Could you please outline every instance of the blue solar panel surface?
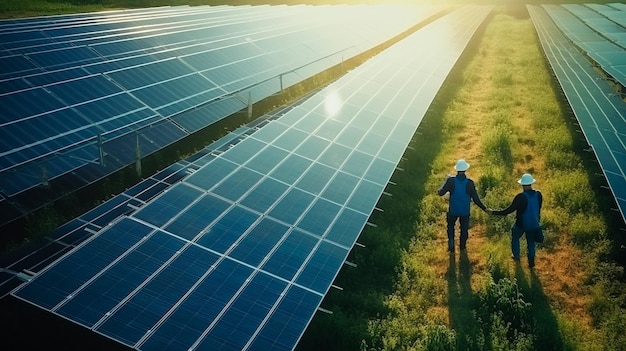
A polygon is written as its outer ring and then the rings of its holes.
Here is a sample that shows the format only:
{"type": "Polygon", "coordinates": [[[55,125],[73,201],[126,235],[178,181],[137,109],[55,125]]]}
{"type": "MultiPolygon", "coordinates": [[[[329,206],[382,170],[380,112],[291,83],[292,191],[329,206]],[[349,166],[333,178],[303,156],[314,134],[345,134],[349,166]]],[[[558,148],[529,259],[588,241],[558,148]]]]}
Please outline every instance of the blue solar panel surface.
{"type": "Polygon", "coordinates": [[[566,5],[543,6],[559,28],[599,66],[611,77],[621,84],[626,86],[626,77],[619,67],[626,65],[626,28],[620,24],[620,18],[626,18],[626,12],[607,5],[593,4],[564,4],[566,5]]]}
{"type": "Polygon", "coordinates": [[[224,151],[207,157],[207,162],[154,198],[136,205],[137,210],[117,218],[71,252],[40,272],[29,282],[14,291],[13,295],[135,348],[145,350],[229,349],[236,350],[290,350],[294,348],[346,259],[434,96],[478,27],[490,11],[490,7],[469,6],[458,9],[430,24],[349,73],[322,91],[249,134],[224,151]],[[424,55],[414,55],[415,48],[427,45],[430,49],[424,55]]]}
{"type": "Polygon", "coordinates": [[[440,10],[439,6],[379,6],[357,5],[299,6],[229,6],[171,7],[131,11],[118,11],[27,20],[0,21],[0,201],[5,205],[17,203],[14,213],[29,206],[21,194],[63,176],[78,187],[87,185],[134,162],[137,148],[142,158],[248,106],[386,41],[440,10]]]}
{"type": "Polygon", "coordinates": [[[554,72],[579,123],[586,140],[593,150],[609,185],[623,220],[626,220],[626,141],[626,103],[602,77],[567,37],[571,38],[570,27],[564,26],[564,19],[569,17],[568,12],[559,6],[554,5],[530,6],[528,8],[541,41],[543,49],[554,72]]]}

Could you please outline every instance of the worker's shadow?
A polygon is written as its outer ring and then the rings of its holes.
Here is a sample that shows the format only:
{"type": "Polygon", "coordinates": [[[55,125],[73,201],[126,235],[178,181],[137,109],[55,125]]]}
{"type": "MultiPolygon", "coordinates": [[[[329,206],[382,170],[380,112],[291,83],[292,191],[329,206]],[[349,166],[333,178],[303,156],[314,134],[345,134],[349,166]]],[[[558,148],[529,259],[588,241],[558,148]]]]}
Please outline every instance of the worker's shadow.
{"type": "Polygon", "coordinates": [[[472,290],[471,285],[471,279],[472,267],[466,250],[461,250],[457,264],[455,254],[450,254],[448,272],[447,270],[448,290],[448,298],[450,325],[457,335],[457,339],[462,340],[462,344],[476,344],[476,338],[479,334],[477,326],[472,310],[474,307],[477,296],[472,290]]]}
{"type": "Polygon", "coordinates": [[[556,317],[552,310],[548,299],[544,292],[539,276],[536,274],[535,269],[523,268],[522,263],[518,262],[516,264],[515,275],[519,289],[522,292],[524,301],[532,303],[532,313],[535,324],[534,328],[536,338],[535,345],[541,346],[541,350],[564,350],[566,351],[573,350],[572,347],[563,341],[563,337],[560,331],[556,317]]]}

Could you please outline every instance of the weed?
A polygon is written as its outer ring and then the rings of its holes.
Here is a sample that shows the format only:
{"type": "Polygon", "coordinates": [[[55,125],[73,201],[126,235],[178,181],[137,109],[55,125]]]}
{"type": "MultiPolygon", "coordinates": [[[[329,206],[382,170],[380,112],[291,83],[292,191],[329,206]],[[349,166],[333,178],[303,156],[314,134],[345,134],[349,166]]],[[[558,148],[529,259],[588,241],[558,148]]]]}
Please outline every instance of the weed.
{"type": "Polygon", "coordinates": [[[485,155],[484,159],[489,164],[498,165],[504,167],[509,170],[512,170],[513,166],[513,159],[510,138],[511,132],[508,128],[502,127],[494,127],[485,132],[483,136],[482,147],[483,154],[485,155]]]}
{"type": "Polygon", "coordinates": [[[581,247],[584,247],[593,242],[599,240],[606,238],[607,228],[605,222],[597,215],[582,213],[577,213],[572,219],[569,228],[573,241],[581,247]]]}
{"type": "Polygon", "coordinates": [[[490,119],[490,123],[492,126],[506,128],[511,128],[511,119],[509,115],[508,116],[508,111],[504,109],[500,109],[500,110],[494,112],[490,119]]]}
{"type": "Polygon", "coordinates": [[[564,152],[573,153],[571,152],[573,144],[571,136],[567,130],[566,126],[561,125],[559,126],[552,125],[552,123],[544,123],[546,125],[542,128],[537,130],[541,130],[541,138],[538,138],[538,142],[543,151],[554,151],[556,150],[564,152]]]}
{"type": "Polygon", "coordinates": [[[535,350],[533,345],[534,341],[532,335],[521,333],[515,330],[512,331],[512,336],[507,335],[511,332],[510,325],[505,322],[502,313],[493,313],[489,318],[488,322],[480,320],[483,331],[482,337],[479,341],[476,349],[480,350],[507,351],[515,350],[516,351],[535,350]]]}
{"type": "Polygon", "coordinates": [[[570,152],[565,152],[556,149],[546,154],[545,161],[547,168],[554,170],[573,170],[578,168],[581,166],[580,159],[574,154],[570,152]]]}
{"type": "Polygon", "coordinates": [[[426,336],[420,343],[420,347],[418,347],[418,350],[430,351],[451,351],[456,349],[456,333],[448,328],[444,325],[437,324],[435,325],[428,325],[427,328],[426,336]]]}
{"type": "Polygon", "coordinates": [[[500,179],[491,173],[487,174],[482,174],[478,179],[476,186],[478,194],[482,197],[486,197],[489,190],[497,188],[500,183],[500,179]]]}
{"type": "MultiPolygon", "coordinates": [[[[483,293],[480,294],[480,305],[478,311],[478,318],[488,325],[485,326],[488,332],[493,328],[506,327],[506,336],[509,341],[514,342],[521,335],[533,333],[534,323],[532,316],[531,304],[525,301],[515,279],[503,278],[496,282],[490,282],[483,293]]],[[[501,337],[505,335],[498,335],[501,337]]]]}
{"type": "Polygon", "coordinates": [[[603,320],[602,325],[603,336],[605,348],[607,350],[622,351],[626,350],[626,334],[624,333],[623,326],[626,325],[626,309],[618,307],[611,310],[610,314],[603,320]]]}
{"type": "Polygon", "coordinates": [[[466,122],[465,122],[467,117],[459,111],[455,112],[451,112],[449,118],[446,118],[443,125],[443,132],[446,134],[452,133],[456,133],[464,129],[466,122]]]}
{"type": "Polygon", "coordinates": [[[582,171],[577,169],[566,172],[560,172],[554,175],[549,181],[550,189],[555,205],[563,208],[568,212],[574,214],[582,212],[589,213],[597,212],[597,205],[595,202],[595,196],[589,187],[589,180],[587,175],[582,171]]]}
{"type": "Polygon", "coordinates": [[[501,88],[505,88],[513,85],[513,78],[510,72],[506,71],[502,72],[497,72],[497,74],[494,80],[496,87],[501,88]]]}
{"type": "Polygon", "coordinates": [[[487,260],[487,270],[489,273],[489,275],[493,281],[499,281],[508,277],[508,269],[502,265],[502,260],[499,259],[490,254],[487,260]]]}
{"type": "Polygon", "coordinates": [[[32,218],[27,222],[26,231],[29,233],[27,241],[40,241],[44,239],[44,237],[58,227],[58,223],[61,223],[66,220],[63,215],[52,206],[44,206],[44,207],[39,216],[32,218]]]}

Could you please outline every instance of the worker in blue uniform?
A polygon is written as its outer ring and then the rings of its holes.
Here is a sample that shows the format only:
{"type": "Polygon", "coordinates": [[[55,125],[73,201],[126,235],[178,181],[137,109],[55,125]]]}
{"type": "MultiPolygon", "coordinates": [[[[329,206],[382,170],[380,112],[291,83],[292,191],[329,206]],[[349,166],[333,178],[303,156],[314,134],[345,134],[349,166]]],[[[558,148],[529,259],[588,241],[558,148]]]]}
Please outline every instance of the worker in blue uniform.
{"type": "Polygon", "coordinates": [[[448,251],[453,254],[455,250],[455,230],[456,222],[459,221],[460,233],[460,241],[459,248],[465,251],[469,233],[470,211],[470,205],[472,201],[485,212],[489,211],[482,202],[477,193],[474,181],[466,176],[466,172],[470,166],[468,162],[463,159],[459,159],[454,168],[457,172],[456,176],[449,175],[442,185],[438,190],[438,195],[442,196],[449,192],[449,207],[446,217],[447,221],[448,251]]]}
{"type": "Polygon", "coordinates": [[[512,233],[511,242],[512,258],[518,262],[520,259],[520,238],[526,233],[528,266],[532,268],[535,266],[535,242],[542,240],[541,228],[540,223],[542,202],[543,201],[541,192],[532,188],[532,184],[536,181],[531,174],[525,172],[517,182],[522,186],[522,192],[517,194],[510,205],[506,208],[501,210],[492,210],[492,214],[497,215],[506,215],[516,211],[516,220],[512,227],[511,232],[512,233]]]}

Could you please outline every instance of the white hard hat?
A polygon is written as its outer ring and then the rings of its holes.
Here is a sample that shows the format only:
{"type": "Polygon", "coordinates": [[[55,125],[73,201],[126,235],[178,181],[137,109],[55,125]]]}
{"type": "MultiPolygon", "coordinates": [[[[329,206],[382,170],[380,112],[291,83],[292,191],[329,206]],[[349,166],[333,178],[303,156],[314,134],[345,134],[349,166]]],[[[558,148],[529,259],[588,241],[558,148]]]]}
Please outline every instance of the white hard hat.
{"type": "Polygon", "coordinates": [[[463,159],[459,159],[461,160],[458,160],[454,168],[457,171],[466,171],[471,166],[463,159]]]}
{"type": "Polygon", "coordinates": [[[535,181],[535,180],[530,173],[524,173],[518,181],[519,184],[524,185],[530,185],[536,182],[535,181]]]}

